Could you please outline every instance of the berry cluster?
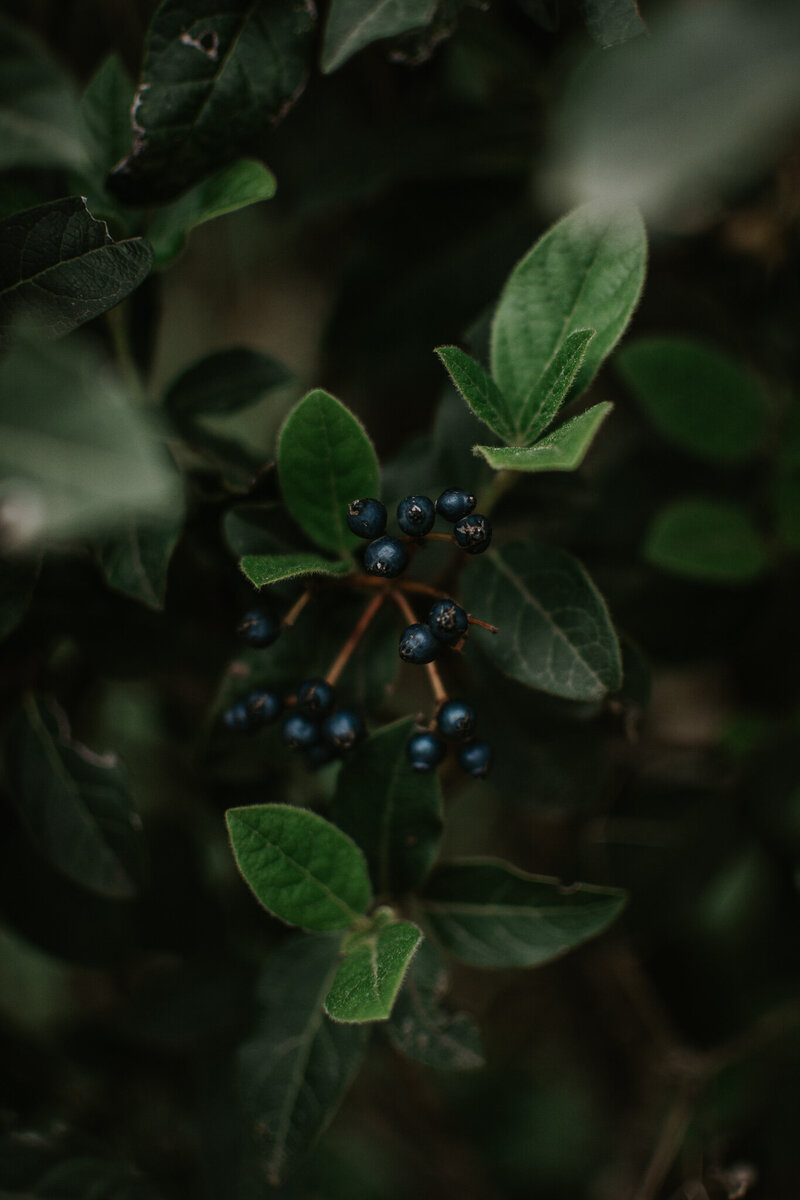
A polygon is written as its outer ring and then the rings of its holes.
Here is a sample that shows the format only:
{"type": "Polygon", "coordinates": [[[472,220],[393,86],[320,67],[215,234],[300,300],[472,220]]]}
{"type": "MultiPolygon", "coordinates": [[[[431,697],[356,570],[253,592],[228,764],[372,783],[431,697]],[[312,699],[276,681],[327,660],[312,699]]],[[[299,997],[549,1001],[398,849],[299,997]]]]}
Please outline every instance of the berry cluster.
{"type": "Polygon", "coordinates": [[[406,753],[414,769],[420,772],[430,771],[441,763],[445,757],[447,741],[457,743],[457,753],[459,764],[469,774],[478,778],[485,777],[491,765],[491,747],[486,743],[473,738],[476,722],[476,713],[472,706],[461,701],[445,700],[438,709],[434,728],[415,733],[407,744],[406,753]]]}

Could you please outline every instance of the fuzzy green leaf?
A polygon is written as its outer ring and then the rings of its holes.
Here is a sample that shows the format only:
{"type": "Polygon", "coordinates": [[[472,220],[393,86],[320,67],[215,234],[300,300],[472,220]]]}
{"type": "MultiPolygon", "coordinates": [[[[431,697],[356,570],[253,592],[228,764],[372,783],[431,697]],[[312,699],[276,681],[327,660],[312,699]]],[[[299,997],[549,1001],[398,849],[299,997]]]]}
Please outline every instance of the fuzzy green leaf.
{"type": "Polygon", "coordinates": [[[287,923],[322,932],[347,928],[366,909],[371,897],[366,864],[360,850],[350,838],[321,817],[307,810],[276,804],[264,804],[230,809],[225,815],[238,868],[259,901],[267,910],[287,923]]]}
{"type": "Polygon", "coordinates": [[[108,586],[154,609],[163,608],[169,564],[183,525],[183,510],[179,505],[175,510],[159,519],[144,521],[131,518],[123,530],[103,542],[98,549],[98,557],[108,586]]]}
{"type": "Polygon", "coordinates": [[[474,446],[473,453],[481,455],[495,470],[507,469],[527,472],[546,471],[572,471],[580,466],[600,426],[614,407],[610,402],[604,402],[567,421],[531,447],[504,447],[474,446]]]}
{"type": "Polygon", "coordinates": [[[347,506],[354,499],[379,495],[379,469],[374,449],[361,423],[337,399],[320,389],[309,392],[290,414],[281,432],[278,453],[278,467],[283,498],[289,511],[307,535],[322,548],[343,555],[361,541],[346,527],[347,506]]]}
{"type": "Polygon", "coordinates": [[[482,1067],[485,1063],[480,1033],[474,1021],[467,1014],[451,1011],[445,1004],[449,983],[447,969],[442,955],[430,940],[424,940],[418,948],[396,1000],[387,1028],[387,1033],[395,1048],[408,1057],[439,1070],[470,1070],[482,1067]]]}
{"type": "Polygon", "coordinates": [[[545,370],[539,388],[531,396],[528,404],[519,417],[520,441],[526,445],[537,440],[556,416],[571,388],[585,358],[587,347],[596,334],[592,329],[579,329],[570,334],[564,341],[545,370]]]}
{"type": "Polygon", "coordinates": [[[503,395],[491,377],[478,362],[456,346],[444,346],[436,349],[436,353],[441,360],[455,385],[474,414],[498,436],[505,441],[514,441],[515,429],[513,419],[508,411],[503,395]]]}
{"type": "Polygon", "coordinates": [[[437,7],[437,0],[332,0],[325,30],[321,60],[321,68],[324,73],[330,73],[342,65],[355,53],[376,40],[395,36],[427,25],[432,19],[437,7]]]}
{"type": "Polygon", "coordinates": [[[296,553],[275,555],[248,555],[241,558],[240,566],[246,577],[258,588],[286,580],[311,575],[338,575],[347,574],[351,569],[351,563],[341,560],[328,560],[314,554],[296,553]]]}
{"type": "Polygon", "coordinates": [[[483,650],[504,673],[531,687],[573,700],[596,700],[621,686],[620,648],[604,601],[582,566],[572,556],[560,550],[528,542],[514,542],[484,553],[464,575],[464,604],[500,629],[497,635],[480,643],[483,650]]]}
{"type": "Polygon", "coordinates": [[[546,963],[604,931],[622,910],[627,900],[623,891],[578,883],[563,888],[557,879],[527,874],[500,861],[472,860],[440,866],[427,883],[420,898],[420,908],[440,944],[463,961],[484,968],[530,967],[546,963]]]}
{"type": "Polygon", "coordinates": [[[688,498],[671,503],[657,515],[648,531],[644,547],[644,557],[654,565],[671,572],[697,579],[722,583],[748,582],[762,573],[767,566],[768,558],[766,545],[747,511],[734,503],[714,499],[688,498]]]}
{"type": "Polygon", "coordinates": [[[325,1010],[336,1022],[359,1023],[388,1019],[408,966],[422,938],[422,933],[416,925],[403,921],[394,921],[382,925],[365,934],[353,935],[345,950],[345,956],[340,964],[325,1000],[325,1010]]]}

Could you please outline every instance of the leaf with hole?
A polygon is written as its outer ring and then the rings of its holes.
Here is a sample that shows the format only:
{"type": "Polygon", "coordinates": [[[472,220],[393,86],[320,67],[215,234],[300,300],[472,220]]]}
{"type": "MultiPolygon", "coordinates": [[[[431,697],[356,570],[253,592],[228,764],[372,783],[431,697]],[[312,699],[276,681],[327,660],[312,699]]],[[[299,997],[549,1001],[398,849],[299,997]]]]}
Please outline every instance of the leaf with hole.
{"type": "Polygon", "coordinates": [[[365,933],[352,934],[345,942],[344,954],[325,1000],[325,1009],[329,1016],[337,1022],[358,1023],[388,1019],[409,964],[422,938],[420,929],[411,922],[391,920],[383,924],[376,918],[373,928],[365,933]]]}
{"type": "Polygon", "coordinates": [[[512,470],[528,472],[547,471],[572,471],[580,466],[600,427],[613,408],[612,403],[604,402],[565,422],[555,430],[547,434],[531,447],[506,447],[474,446],[473,453],[481,456],[496,470],[512,470]]]}

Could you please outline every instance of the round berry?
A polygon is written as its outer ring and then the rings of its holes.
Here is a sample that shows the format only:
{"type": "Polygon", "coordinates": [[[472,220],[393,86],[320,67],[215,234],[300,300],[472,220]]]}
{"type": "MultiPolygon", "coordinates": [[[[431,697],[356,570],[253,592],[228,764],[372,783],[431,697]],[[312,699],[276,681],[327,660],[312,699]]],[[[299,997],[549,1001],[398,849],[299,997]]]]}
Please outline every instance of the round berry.
{"type": "Polygon", "coordinates": [[[492,535],[492,526],[486,517],[478,513],[474,513],[459,520],[454,527],[454,534],[457,544],[469,554],[478,554],[483,552],[490,546],[492,535]]]}
{"type": "Polygon", "coordinates": [[[431,608],[428,619],[430,628],[435,637],[441,641],[450,644],[457,642],[467,633],[469,625],[468,616],[465,610],[449,598],[439,601],[431,608]]]}
{"type": "Polygon", "coordinates": [[[335,702],[335,688],[321,677],[302,682],[298,687],[296,697],[298,710],[309,716],[317,718],[325,717],[333,710],[335,702]]]}
{"type": "Polygon", "coordinates": [[[422,537],[429,533],[433,527],[435,519],[435,508],[433,503],[428,497],[413,495],[401,500],[397,507],[396,513],[398,524],[403,533],[411,536],[422,537]]]}
{"type": "Polygon", "coordinates": [[[251,730],[254,726],[254,722],[248,707],[248,700],[239,700],[230,706],[222,715],[222,722],[227,728],[239,732],[251,730]]]}
{"type": "Polygon", "coordinates": [[[353,749],[364,736],[364,726],[360,716],[351,710],[345,709],[340,709],[327,717],[322,724],[322,737],[331,747],[341,752],[347,752],[353,749]]]}
{"type": "Polygon", "coordinates": [[[254,727],[259,725],[271,723],[280,715],[283,707],[281,698],[277,693],[264,689],[257,689],[248,696],[245,702],[254,727]]]}
{"type": "Polygon", "coordinates": [[[381,536],[385,531],[387,519],[387,511],[382,502],[374,498],[366,498],[352,501],[348,506],[347,519],[348,528],[357,536],[367,539],[373,539],[381,536]]]}
{"type": "Polygon", "coordinates": [[[408,553],[404,544],[396,538],[389,536],[383,536],[372,542],[366,549],[364,556],[364,565],[366,573],[370,575],[391,578],[399,576],[408,564],[408,553]]]}
{"type": "Polygon", "coordinates": [[[316,771],[327,765],[338,758],[338,754],[336,749],[324,742],[318,742],[305,751],[303,757],[305,764],[309,770],[316,771]]]}
{"type": "Polygon", "coordinates": [[[475,496],[461,489],[452,488],[444,491],[436,501],[436,512],[445,519],[451,522],[457,521],[473,512],[476,502],[475,496]]]}
{"type": "Polygon", "coordinates": [[[403,661],[414,664],[423,664],[431,662],[436,658],[440,645],[428,626],[419,623],[415,623],[407,627],[400,639],[399,646],[399,655],[403,661]]]}
{"type": "Polygon", "coordinates": [[[461,701],[447,700],[439,709],[437,717],[437,729],[443,737],[453,740],[462,740],[470,737],[474,732],[476,721],[475,710],[469,705],[461,701]]]}
{"type": "Polygon", "coordinates": [[[491,747],[485,742],[472,740],[464,743],[458,748],[458,760],[463,769],[473,777],[482,778],[486,776],[491,766],[492,756],[491,747]]]}
{"type": "Polygon", "coordinates": [[[431,770],[441,762],[445,756],[446,747],[443,741],[433,733],[427,731],[414,734],[406,745],[406,754],[414,770],[421,772],[426,772],[431,770]]]}
{"type": "Polygon", "coordinates": [[[305,750],[319,742],[320,728],[317,722],[301,713],[293,712],[284,719],[282,734],[284,742],[292,750],[305,750]]]}
{"type": "Polygon", "coordinates": [[[257,648],[262,648],[270,645],[278,638],[280,631],[280,625],[268,611],[261,609],[254,609],[245,613],[237,628],[237,633],[247,645],[257,648]]]}

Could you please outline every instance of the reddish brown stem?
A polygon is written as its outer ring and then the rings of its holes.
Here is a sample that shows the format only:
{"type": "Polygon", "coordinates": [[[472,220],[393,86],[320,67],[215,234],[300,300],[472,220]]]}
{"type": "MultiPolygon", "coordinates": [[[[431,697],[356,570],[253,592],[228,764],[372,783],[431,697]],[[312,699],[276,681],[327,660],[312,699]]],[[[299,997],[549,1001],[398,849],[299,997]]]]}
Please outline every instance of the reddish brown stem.
{"type": "Polygon", "coordinates": [[[311,598],[312,590],[309,586],[301,595],[292,607],[284,617],[281,622],[281,627],[289,627],[293,626],[298,617],[311,598]]]}
{"type": "Polygon", "coordinates": [[[469,623],[485,629],[495,634],[499,632],[498,627],[475,617],[471,615],[468,615],[468,619],[469,623]]]}
{"type": "Polygon", "coordinates": [[[371,623],[375,615],[385,600],[387,592],[385,590],[372,597],[351,634],[343,646],[339,654],[332,664],[325,676],[326,681],[331,685],[335,685],[361,639],[371,623]]]}
{"type": "MultiPolygon", "coordinates": [[[[434,662],[424,664],[426,669],[437,707],[447,700],[448,695],[434,662]]],[[[392,590],[390,594],[410,625],[417,623],[417,619],[406,597],[398,590],[392,590]]]]}

